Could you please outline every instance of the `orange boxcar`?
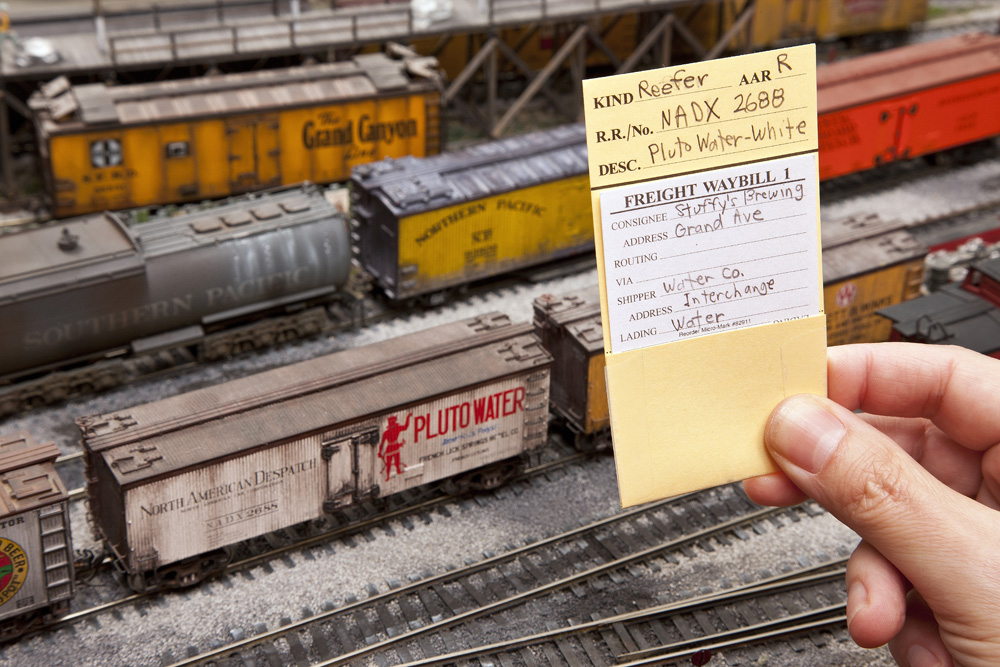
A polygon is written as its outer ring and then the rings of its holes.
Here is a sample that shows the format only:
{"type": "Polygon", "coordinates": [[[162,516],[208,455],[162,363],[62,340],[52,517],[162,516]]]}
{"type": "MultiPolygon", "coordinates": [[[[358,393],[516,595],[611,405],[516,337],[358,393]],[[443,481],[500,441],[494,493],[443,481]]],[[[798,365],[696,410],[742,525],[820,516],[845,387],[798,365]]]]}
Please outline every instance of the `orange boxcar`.
{"type": "Polygon", "coordinates": [[[183,80],[121,86],[97,84],[70,86],[63,77],[45,86],[28,101],[34,113],[45,180],[55,215],[61,217],[105,210],[209,199],[303,181],[324,182],[346,180],[355,165],[391,157],[440,153],[440,89],[433,71],[411,72],[426,61],[410,55],[398,59],[375,53],[356,56],[350,61],[183,80]]]}
{"type": "Polygon", "coordinates": [[[908,46],[822,67],[817,71],[820,158],[818,163],[822,180],[872,168],[885,163],[932,153],[1000,134],[1000,37],[984,34],[971,34],[934,42],[908,46]]]}

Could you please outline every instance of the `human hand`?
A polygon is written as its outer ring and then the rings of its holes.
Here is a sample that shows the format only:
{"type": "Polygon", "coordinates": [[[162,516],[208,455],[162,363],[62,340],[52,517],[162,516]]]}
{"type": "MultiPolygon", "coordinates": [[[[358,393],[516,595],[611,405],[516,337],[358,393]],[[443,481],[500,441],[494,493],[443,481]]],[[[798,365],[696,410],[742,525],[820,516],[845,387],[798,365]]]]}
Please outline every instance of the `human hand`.
{"type": "Polygon", "coordinates": [[[743,482],[749,498],[763,505],[790,505],[812,497],[863,538],[847,565],[847,615],[850,634],[860,646],[873,647],[888,643],[893,656],[902,667],[994,666],[1000,663],[1000,361],[961,348],[899,343],[832,347],[828,351],[828,399],[810,395],[790,396],[773,411],[765,429],[765,444],[782,471],[743,482]]]}

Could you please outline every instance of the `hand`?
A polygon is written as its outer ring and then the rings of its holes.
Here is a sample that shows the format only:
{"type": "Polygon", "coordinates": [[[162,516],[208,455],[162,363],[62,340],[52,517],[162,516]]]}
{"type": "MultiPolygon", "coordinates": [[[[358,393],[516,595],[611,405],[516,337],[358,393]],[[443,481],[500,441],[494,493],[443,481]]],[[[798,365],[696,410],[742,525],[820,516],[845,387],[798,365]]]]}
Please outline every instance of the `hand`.
{"type": "Polygon", "coordinates": [[[894,659],[904,667],[957,666],[970,667],[1000,664],[1000,418],[1000,361],[964,349],[929,345],[886,343],[835,347],[828,349],[828,398],[801,394],[784,400],[771,414],[765,430],[765,445],[783,471],[743,482],[749,498],[761,504],[789,505],[811,496],[863,538],[847,567],[847,614],[849,631],[859,646],[874,647],[888,642],[894,659]]]}

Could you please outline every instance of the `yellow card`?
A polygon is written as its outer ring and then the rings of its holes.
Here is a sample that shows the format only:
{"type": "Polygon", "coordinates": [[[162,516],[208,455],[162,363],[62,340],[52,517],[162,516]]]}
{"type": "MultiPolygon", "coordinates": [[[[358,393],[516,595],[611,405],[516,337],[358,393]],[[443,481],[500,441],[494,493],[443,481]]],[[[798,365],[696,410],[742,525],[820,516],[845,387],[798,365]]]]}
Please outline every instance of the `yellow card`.
{"type": "Polygon", "coordinates": [[[585,81],[583,88],[612,431],[622,506],[628,506],[774,471],[762,442],[767,415],[782,398],[798,392],[826,394],[825,317],[823,313],[817,163],[818,144],[814,45],[585,81]]]}

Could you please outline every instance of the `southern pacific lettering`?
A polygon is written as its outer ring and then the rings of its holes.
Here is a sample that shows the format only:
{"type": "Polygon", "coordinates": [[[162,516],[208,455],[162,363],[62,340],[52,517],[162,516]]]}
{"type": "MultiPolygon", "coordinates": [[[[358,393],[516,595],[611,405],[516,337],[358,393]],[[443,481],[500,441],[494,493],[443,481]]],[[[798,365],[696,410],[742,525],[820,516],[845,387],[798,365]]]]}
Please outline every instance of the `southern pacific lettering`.
{"type": "Polygon", "coordinates": [[[23,339],[24,349],[30,350],[59,345],[89,337],[102,335],[110,332],[134,329],[145,323],[163,320],[171,320],[192,312],[194,305],[192,293],[112,312],[100,314],[25,333],[23,339]]]}
{"type": "Polygon", "coordinates": [[[415,240],[418,245],[422,244],[453,223],[486,211],[486,204],[479,202],[454,211],[450,213],[433,224],[429,227],[419,236],[415,240]]]}
{"type": "Polygon", "coordinates": [[[414,443],[420,442],[422,433],[424,440],[430,440],[474,425],[476,426],[521,412],[524,408],[525,387],[516,388],[481,397],[439,410],[434,418],[429,412],[422,415],[416,415],[414,422],[414,443]]]}

